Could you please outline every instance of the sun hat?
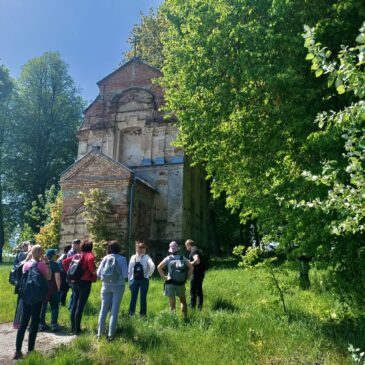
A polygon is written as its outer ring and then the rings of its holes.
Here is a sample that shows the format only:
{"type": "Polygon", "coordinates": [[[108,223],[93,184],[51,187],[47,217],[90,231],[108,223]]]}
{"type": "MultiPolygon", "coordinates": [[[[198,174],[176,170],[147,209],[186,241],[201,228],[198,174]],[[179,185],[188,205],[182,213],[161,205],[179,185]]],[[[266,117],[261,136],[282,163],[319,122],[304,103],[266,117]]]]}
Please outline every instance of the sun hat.
{"type": "Polygon", "coordinates": [[[175,241],[171,241],[173,242],[170,242],[168,252],[173,253],[177,252],[179,249],[179,248],[176,242],[175,241]]]}

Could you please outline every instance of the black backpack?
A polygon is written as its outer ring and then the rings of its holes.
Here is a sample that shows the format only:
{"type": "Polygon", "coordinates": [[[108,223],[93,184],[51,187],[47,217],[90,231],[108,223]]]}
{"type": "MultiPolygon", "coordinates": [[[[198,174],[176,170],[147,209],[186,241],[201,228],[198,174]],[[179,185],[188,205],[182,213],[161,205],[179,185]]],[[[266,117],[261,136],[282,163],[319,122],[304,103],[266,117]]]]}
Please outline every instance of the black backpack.
{"type": "Polygon", "coordinates": [[[74,255],[68,269],[67,274],[67,280],[69,283],[74,282],[76,282],[80,280],[84,273],[84,271],[82,267],[82,256],[78,254],[74,255]]]}
{"type": "Polygon", "coordinates": [[[19,288],[21,283],[21,281],[23,274],[23,262],[21,262],[14,266],[14,268],[10,271],[9,276],[9,283],[17,288],[19,288]]]}
{"type": "Polygon", "coordinates": [[[21,280],[21,295],[25,304],[32,305],[39,302],[44,300],[47,294],[48,290],[48,282],[41,272],[37,268],[39,262],[34,262],[27,272],[24,273],[21,280]]]}
{"type": "MultiPolygon", "coordinates": [[[[143,266],[140,261],[136,261],[136,257],[135,259],[135,263],[133,271],[133,276],[134,280],[143,280],[144,278],[144,271],[143,266]]],[[[143,255],[141,258],[142,259],[143,255]]]]}

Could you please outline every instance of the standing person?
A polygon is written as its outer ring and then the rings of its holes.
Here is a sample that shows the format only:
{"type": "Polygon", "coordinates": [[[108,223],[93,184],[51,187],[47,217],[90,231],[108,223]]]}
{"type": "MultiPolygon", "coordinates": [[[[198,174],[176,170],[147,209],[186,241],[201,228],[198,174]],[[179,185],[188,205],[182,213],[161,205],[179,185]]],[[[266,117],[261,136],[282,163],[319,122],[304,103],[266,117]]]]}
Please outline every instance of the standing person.
{"type": "Polygon", "coordinates": [[[198,309],[202,311],[203,303],[203,290],[202,286],[205,275],[205,271],[201,249],[200,251],[196,245],[195,247],[193,240],[189,239],[185,242],[185,246],[189,254],[189,260],[192,264],[194,268],[193,273],[190,279],[190,308],[195,309],[197,300],[198,298],[198,309]]]}
{"type": "Polygon", "coordinates": [[[62,263],[62,261],[66,258],[69,251],[71,250],[72,246],[73,245],[69,244],[64,247],[64,253],[58,258],[57,262],[60,268],[61,281],[60,298],[60,302],[61,306],[65,306],[66,302],[67,294],[70,287],[67,281],[67,277],[66,273],[63,268],[62,263]]]}
{"type": "Polygon", "coordinates": [[[150,256],[146,252],[146,247],[145,243],[141,241],[137,241],[135,246],[136,252],[131,258],[129,264],[128,273],[129,281],[129,285],[131,292],[131,297],[129,309],[129,315],[132,316],[135,314],[136,305],[138,296],[138,292],[140,291],[140,316],[146,316],[147,308],[147,294],[149,286],[149,279],[152,275],[155,269],[155,265],[152,260],[150,256]]]}
{"type": "Polygon", "coordinates": [[[27,256],[31,249],[31,245],[30,241],[25,241],[20,244],[20,249],[16,256],[15,257],[14,262],[13,264],[14,268],[20,263],[25,260],[27,256]]]}
{"type": "Polygon", "coordinates": [[[16,350],[13,359],[18,359],[22,357],[22,353],[21,351],[25,333],[30,320],[31,320],[28,343],[28,353],[34,350],[35,343],[38,330],[42,302],[47,292],[47,282],[51,277],[51,272],[43,259],[44,249],[39,245],[34,245],[31,250],[32,258],[23,264],[23,274],[25,275],[22,281],[22,286],[21,288],[23,300],[23,311],[19,328],[17,331],[16,340],[16,350]],[[34,289],[30,291],[29,290],[27,277],[30,277],[44,288],[44,296],[42,291],[38,297],[34,289]]]}
{"type": "Polygon", "coordinates": [[[161,277],[165,280],[164,293],[169,299],[170,310],[174,312],[176,308],[176,296],[179,297],[181,305],[181,310],[185,318],[187,317],[187,307],[185,291],[185,283],[187,279],[189,279],[193,271],[193,266],[188,259],[182,256],[178,255],[179,248],[176,242],[172,241],[169,245],[168,251],[170,254],[158,265],[157,269],[161,277]],[[167,267],[167,276],[164,272],[165,267],[167,267]]]}
{"type": "Polygon", "coordinates": [[[80,259],[79,264],[81,268],[82,275],[80,279],[71,283],[71,288],[72,286],[74,296],[70,314],[71,326],[71,334],[75,334],[77,335],[81,333],[81,321],[85,305],[86,305],[91,289],[91,284],[96,281],[97,276],[96,275],[95,256],[92,252],[93,246],[93,241],[86,239],[81,243],[80,250],[80,254],[68,257],[62,263],[64,270],[67,272],[72,260],[78,255],[80,259]]]}
{"type": "Polygon", "coordinates": [[[67,252],[67,257],[71,257],[80,252],[81,248],[81,241],[78,239],[74,239],[76,240],[73,240],[71,249],[67,252]]]}
{"type": "Polygon", "coordinates": [[[125,289],[125,280],[127,277],[127,262],[125,257],[120,255],[120,245],[118,241],[109,241],[107,249],[107,254],[103,259],[97,271],[97,276],[102,279],[101,300],[101,306],[98,323],[98,332],[97,336],[99,340],[105,331],[105,323],[108,312],[111,312],[107,339],[112,342],[117,326],[118,314],[120,305],[125,289]]]}
{"type": "Polygon", "coordinates": [[[48,249],[46,252],[46,262],[49,267],[51,271],[51,278],[48,282],[48,291],[47,296],[43,302],[40,317],[39,331],[44,331],[49,330],[49,327],[46,323],[45,319],[47,308],[49,302],[51,309],[51,331],[58,331],[62,328],[58,325],[59,305],[60,296],[59,294],[61,286],[61,278],[59,265],[56,261],[56,255],[57,251],[54,249],[48,249]]]}
{"type": "Polygon", "coordinates": [[[15,313],[13,324],[13,329],[18,329],[20,325],[20,322],[23,309],[23,299],[22,299],[19,291],[20,285],[19,279],[21,278],[22,270],[22,263],[24,263],[29,254],[28,261],[31,256],[30,249],[31,251],[31,245],[29,241],[23,241],[20,246],[20,250],[17,254],[14,260],[13,266],[13,270],[16,270],[17,280],[18,281],[14,288],[14,292],[17,296],[16,308],[15,313]]]}
{"type": "MultiPolygon", "coordinates": [[[[67,254],[67,258],[72,257],[80,252],[81,241],[78,239],[74,239],[72,243],[72,247],[71,250],[69,250],[67,254]]],[[[71,288],[71,293],[70,300],[68,306],[68,310],[72,311],[71,310],[72,306],[73,306],[74,296],[74,291],[72,287],[71,288]]]]}

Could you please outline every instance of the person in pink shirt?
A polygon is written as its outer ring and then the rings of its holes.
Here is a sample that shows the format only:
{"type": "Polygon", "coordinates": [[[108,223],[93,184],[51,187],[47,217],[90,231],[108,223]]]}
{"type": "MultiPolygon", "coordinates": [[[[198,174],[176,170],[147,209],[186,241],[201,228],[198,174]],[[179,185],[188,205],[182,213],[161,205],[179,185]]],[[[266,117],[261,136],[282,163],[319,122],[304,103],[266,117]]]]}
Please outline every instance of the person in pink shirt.
{"type": "MultiPolygon", "coordinates": [[[[40,301],[33,304],[27,304],[26,298],[24,296],[23,312],[21,318],[20,325],[17,331],[16,342],[16,350],[13,358],[18,359],[22,357],[22,353],[21,351],[25,333],[31,318],[31,320],[28,343],[28,353],[34,350],[35,343],[39,325],[41,306],[42,308],[42,298],[40,301]]],[[[23,266],[23,274],[27,273],[33,265],[43,275],[44,279],[48,281],[51,277],[51,272],[44,260],[44,249],[39,245],[34,245],[31,250],[31,255],[28,255],[23,266]]]]}

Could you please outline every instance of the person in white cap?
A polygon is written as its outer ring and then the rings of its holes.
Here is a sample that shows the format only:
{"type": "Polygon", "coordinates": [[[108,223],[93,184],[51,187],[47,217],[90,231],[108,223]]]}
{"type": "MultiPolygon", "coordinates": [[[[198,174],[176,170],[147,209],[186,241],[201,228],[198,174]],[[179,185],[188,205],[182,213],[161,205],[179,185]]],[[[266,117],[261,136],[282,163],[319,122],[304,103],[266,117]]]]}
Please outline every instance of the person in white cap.
{"type": "Polygon", "coordinates": [[[161,277],[165,280],[164,293],[169,299],[170,311],[176,311],[176,296],[179,297],[181,305],[181,311],[186,319],[187,313],[187,307],[185,289],[185,284],[192,274],[193,270],[193,266],[186,257],[178,255],[179,248],[176,242],[172,241],[169,245],[168,251],[170,254],[158,265],[157,269],[161,277]],[[163,271],[167,267],[167,274],[163,271]]]}

